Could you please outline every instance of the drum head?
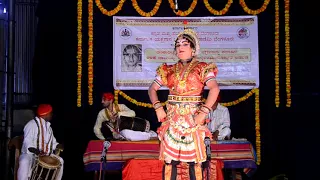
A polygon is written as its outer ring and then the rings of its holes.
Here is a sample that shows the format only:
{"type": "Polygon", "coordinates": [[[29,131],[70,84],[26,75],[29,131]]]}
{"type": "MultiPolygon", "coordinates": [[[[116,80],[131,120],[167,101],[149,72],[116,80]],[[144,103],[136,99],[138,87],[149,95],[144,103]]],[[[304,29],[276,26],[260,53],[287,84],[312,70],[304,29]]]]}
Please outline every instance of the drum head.
{"type": "Polygon", "coordinates": [[[51,156],[39,156],[39,164],[40,164],[45,167],[48,168],[56,168],[60,166],[60,162],[58,158],[51,156]]]}

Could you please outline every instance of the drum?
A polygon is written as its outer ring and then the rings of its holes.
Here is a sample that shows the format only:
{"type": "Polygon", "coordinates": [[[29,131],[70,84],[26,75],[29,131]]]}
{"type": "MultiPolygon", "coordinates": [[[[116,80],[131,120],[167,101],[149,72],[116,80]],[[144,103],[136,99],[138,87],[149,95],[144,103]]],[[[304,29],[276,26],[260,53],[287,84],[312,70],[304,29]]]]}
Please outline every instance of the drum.
{"type": "Polygon", "coordinates": [[[32,174],[30,180],[55,180],[57,176],[61,166],[61,164],[58,158],[53,156],[39,156],[36,160],[32,168],[32,174]]]}
{"type": "Polygon", "coordinates": [[[145,132],[150,130],[150,122],[147,120],[142,118],[136,117],[132,117],[120,116],[120,120],[119,129],[120,131],[124,129],[127,129],[135,131],[140,131],[145,132]]]}

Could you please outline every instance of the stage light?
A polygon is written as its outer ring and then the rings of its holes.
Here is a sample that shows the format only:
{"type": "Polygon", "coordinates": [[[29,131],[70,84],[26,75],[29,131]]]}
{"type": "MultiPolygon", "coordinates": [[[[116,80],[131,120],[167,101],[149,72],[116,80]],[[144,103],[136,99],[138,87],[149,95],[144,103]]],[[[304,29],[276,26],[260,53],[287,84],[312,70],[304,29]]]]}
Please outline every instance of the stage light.
{"type": "Polygon", "coordinates": [[[1,1],[0,3],[0,14],[6,14],[6,9],[3,3],[1,1]]]}

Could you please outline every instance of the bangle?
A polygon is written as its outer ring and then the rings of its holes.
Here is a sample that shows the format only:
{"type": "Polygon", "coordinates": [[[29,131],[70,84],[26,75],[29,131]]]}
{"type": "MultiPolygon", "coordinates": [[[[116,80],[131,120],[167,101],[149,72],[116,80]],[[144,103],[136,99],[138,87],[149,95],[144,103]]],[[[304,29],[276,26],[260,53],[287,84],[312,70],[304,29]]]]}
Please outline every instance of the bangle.
{"type": "Polygon", "coordinates": [[[202,107],[206,108],[210,111],[208,112],[212,111],[212,108],[208,107],[207,105],[203,104],[202,107]]]}
{"type": "Polygon", "coordinates": [[[162,107],[162,104],[159,102],[158,102],[153,105],[154,109],[158,109],[158,108],[162,107]]]}
{"type": "Polygon", "coordinates": [[[156,101],[152,104],[153,106],[158,103],[160,103],[160,101],[158,100],[156,101]]]}
{"type": "Polygon", "coordinates": [[[154,110],[156,111],[160,109],[163,108],[162,106],[157,108],[154,110]]]}
{"type": "Polygon", "coordinates": [[[199,109],[200,111],[205,113],[206,114],[210,113],[209,109],[205,107],[201,106],[199,109]]]}

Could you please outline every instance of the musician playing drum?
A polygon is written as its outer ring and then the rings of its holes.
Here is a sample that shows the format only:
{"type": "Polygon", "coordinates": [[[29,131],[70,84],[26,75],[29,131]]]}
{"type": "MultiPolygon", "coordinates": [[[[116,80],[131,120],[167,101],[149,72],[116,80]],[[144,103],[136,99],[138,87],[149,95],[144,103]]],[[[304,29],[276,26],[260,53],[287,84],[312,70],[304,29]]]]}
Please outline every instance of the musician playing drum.
{"type": "MultiPolygon", "coordinates": [[[[150,127],[146,128],[146,131],[142,132],[143,131],[137,131],[134,129],[124,129],[122,130],[119,126],[121,125],[119,121],[121,116],[124,117],[123,119],[127,120],[131,118],[133,119],[137,118],[135,112],[127,107],[126,105],[122,104],[114,104],[114,95],[108,91],[107,93],[103,93],[102,98],[102,104],[104,108],[98,114],[94,128],[94,132],[97,138],[102,140],[109,139],[116,139],[139,140],[147,140],[153,137],[157,136],[155,132],[149,131],[150,127]],[[130,118],[124,118],[128,116],[130,118]]],[[[148,121],[149,127],[150,125],[148,121]]]]}
{"type": "Polygon", "coordinates": [[[60,146],[53,134],[53,130],[50,126],[50,122],[49,122],[52,118],[52,106],[48,104],[40,104],[37,109],[37,116],[26,124],[24,128],[24,138],[20,156],[19,159],[18,180],[27,180],[31,175],[31,170],[33,163],[34,165],[36,155],[32,152],[29,151],[29,148],[35,148],[40,151],[40,156],[52,156],[58,158],[61,164],[61,167],[56,177],[56,180],[61,180],[63,173],[63,159],[60,157],[53,154],[53,151],[60,146]]]}

